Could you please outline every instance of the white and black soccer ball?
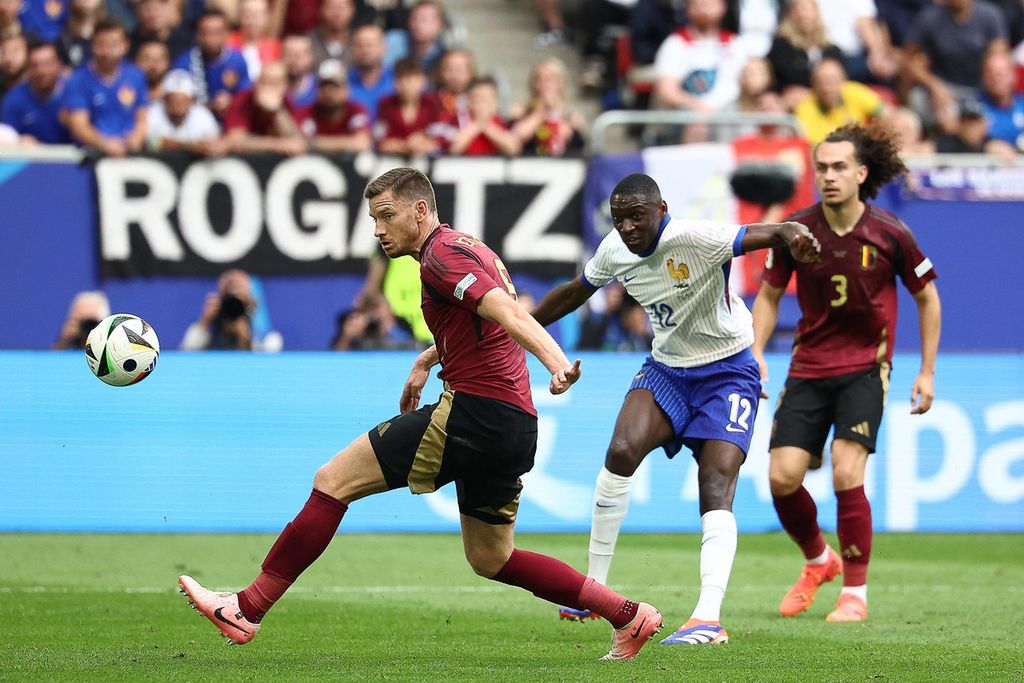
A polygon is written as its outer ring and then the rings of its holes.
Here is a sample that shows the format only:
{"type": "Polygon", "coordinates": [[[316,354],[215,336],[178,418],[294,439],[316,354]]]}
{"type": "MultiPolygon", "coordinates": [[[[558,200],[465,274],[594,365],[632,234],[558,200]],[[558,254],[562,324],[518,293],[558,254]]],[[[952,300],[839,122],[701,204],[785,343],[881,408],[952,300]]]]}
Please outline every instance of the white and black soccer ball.
{"type": "Polygon", "coordinates": [[[113,386],[126,386],[140,382],[152,372],[156,365],[160,349],[159,340],[153,328],[144,320],[134,315],[121,313],[112,315],[104,319],[89,333],[85,349],[86,359],[91,370],[102,381],[113,386]]]}

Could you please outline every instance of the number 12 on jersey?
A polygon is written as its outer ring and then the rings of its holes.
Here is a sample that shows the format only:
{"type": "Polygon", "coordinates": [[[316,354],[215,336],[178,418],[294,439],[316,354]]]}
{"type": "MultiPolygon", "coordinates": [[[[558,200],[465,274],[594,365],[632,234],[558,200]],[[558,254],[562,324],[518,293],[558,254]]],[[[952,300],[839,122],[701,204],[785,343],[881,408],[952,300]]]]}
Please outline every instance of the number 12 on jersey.
{"type": "Polygon", "coordinates": [[[676,323],[671,321],[674,311],[672,307],[667,304],[664,303],[660,304],[653,304],[649,306],[652,319],[658,326],[667,328],[676,326],[676,323]]]}

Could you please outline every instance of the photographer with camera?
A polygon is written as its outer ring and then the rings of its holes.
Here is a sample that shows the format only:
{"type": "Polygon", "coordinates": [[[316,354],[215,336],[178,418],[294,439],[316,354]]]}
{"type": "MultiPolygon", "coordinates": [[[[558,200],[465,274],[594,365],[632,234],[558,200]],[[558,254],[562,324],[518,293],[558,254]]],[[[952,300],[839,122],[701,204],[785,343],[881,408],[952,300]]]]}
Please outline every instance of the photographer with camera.
{"type": "Polygon", "coordinates": [[[247,273],[237,268],[224,272],[219,278],[217,291],[207,295],[200,318],[187,329],[180,346],[181,350],[239,350],[278,351],[283,344],[278,332],[270,332],[261,339],[254,335],[253,320],[258,304],[253,292],[252,281],[247,273]]]}
{"type": "Polygon", "coordinates": [[[53,349],[84,349],[89,333],[105,318],[111,314],[109,302],[106,295],[101,291],[82,291],[75,295],[57,340],[53,345],[53,349]]]}

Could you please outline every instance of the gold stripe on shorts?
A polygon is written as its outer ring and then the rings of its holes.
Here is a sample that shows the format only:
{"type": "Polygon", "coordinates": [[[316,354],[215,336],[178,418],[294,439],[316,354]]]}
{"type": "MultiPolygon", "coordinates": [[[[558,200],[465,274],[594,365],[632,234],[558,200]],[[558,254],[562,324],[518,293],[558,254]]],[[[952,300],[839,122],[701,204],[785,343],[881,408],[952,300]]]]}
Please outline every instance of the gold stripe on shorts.
{"type": "Polygon", "coordinates": [[[415,494],[434,492],[436,479],[440,472],[447,435],[446,431],[454,394],[450,391],[444,391],[437,406],[431,415],[431,419],[417,448],[407,479],[410,491],[415,494]]]}
{"type": "Polygon", "coordinates": [[[883,409],[886,404],[890,381],[891,366],[889,362],[882,362],[880,365],[880,378],[883,395],[883,409]]]}
{"type": "Polygon", "coordinates": [[[492,506],[477,508],[478,511],[506,520],[509,523],[514,523],[516,520],[521,491],[512,501],[499,509],[496,509],[492,506]]]}

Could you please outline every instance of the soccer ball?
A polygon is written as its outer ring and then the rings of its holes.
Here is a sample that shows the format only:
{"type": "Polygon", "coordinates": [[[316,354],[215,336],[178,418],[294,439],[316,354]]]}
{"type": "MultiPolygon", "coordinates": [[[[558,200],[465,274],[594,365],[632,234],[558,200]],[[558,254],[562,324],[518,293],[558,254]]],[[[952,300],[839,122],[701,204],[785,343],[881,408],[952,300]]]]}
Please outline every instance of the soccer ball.
{"type": "Polygon", "coordinates": [[[89,333],[85,349],[86,359],[91,370],[102,381],[113,386],[126,386],[140,382],[154,370],[159,355],[160,347],[158,338],[153,328],[145,320],[130,314],[114,314],[104,319],[89,333]]]}

